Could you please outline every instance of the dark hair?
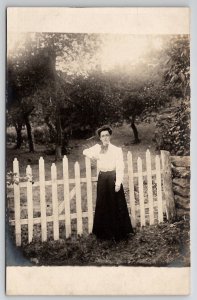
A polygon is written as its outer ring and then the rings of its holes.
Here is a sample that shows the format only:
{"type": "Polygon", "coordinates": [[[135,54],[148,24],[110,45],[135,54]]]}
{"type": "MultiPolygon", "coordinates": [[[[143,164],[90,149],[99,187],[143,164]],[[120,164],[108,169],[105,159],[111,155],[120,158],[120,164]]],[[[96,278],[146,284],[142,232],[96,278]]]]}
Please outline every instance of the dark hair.
{"type": "Polygon", "coordinates": [[[111,136],[112,134],[112,128],[108,125],[104,125],[98,129],[97,130],[96,132],[99,137],[100,137],[101,132],[104,131],[108,131],[111,136]]]}

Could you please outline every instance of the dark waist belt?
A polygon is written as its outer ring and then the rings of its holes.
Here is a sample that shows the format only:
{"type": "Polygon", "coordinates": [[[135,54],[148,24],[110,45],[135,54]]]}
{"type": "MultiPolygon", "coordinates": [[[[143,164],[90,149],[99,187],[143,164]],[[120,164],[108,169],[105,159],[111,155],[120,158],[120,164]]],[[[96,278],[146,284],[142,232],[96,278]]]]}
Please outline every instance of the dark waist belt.
{"type": "Polygon", "coordinates": [[[100,170],[99,173],[111,173],[115,172],[115,170],[100,170]]]}

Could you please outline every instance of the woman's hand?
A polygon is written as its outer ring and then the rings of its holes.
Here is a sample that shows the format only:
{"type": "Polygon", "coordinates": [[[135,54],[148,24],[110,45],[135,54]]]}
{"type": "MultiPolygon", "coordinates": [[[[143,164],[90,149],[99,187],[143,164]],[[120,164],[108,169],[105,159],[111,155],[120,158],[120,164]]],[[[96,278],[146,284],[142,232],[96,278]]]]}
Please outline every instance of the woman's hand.
{"type": "Polygon", "coordinates": [[[97,161],[99,160],[99,156],[97,155],[95,155],[91,157],[92,164],[93,166],[97,166],[97,161]]]}
{"type": "Polygon", "coordinates": [[[97,160],[95,161],[99,160],[99,155],[94,155],[93,157],[92,155],[92,160],[97,160]]]}
{"type": "Polygon", "coordinates": [[[119,192],[120,188],[120,185],[115,185],[115,192],[119,192]]]}

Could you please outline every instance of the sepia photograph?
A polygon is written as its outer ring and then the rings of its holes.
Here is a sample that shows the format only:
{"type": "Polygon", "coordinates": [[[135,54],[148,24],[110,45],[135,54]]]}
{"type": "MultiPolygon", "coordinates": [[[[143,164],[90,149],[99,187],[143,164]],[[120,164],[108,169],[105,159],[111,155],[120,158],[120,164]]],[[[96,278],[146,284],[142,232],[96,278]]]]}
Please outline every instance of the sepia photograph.
{"type": "MultiPolygon", "coordinates": [[[[17,10],[17,21],[22,17],[24,8],[8,8],[6,83],[6,226],[6,267],[30,267],[38,270],[42,267],[87,267],[130,268],[153,267],[158,269],[190,269],[190,263],[190,43],[189,24],[184,32],[175,32],[172,25],[172,32],[167,23],[168,32],[140,30],[140,26],[134,31],[122,31],[117,27],[110,32],[86,31],[48,30],[31,30],[19,24],[17,30],[11,16],[17,10]]],[[[153,11],[144,8],[145,14],[150,18],[153,11]]],[[[188,9],[181,8],[185,14],[189,20],[188,9]]],[[[70,14],[74,23],[76,19],[69,10],[70,14]]],[[[108,9],[101,11],[107,15],[108,9]]]]}

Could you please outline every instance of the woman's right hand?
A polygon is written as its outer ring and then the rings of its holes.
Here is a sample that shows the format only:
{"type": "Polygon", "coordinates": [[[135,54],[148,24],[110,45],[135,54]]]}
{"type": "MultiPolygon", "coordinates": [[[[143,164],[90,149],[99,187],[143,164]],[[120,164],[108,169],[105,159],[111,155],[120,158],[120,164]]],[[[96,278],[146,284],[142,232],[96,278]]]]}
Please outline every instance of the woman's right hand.
{"type": "Polygon", "coordinates": [[[99,160],[99,155],[94,155],[93,157],[92,155],[92,160],[97,160],[95,161],[99,160]]]}

